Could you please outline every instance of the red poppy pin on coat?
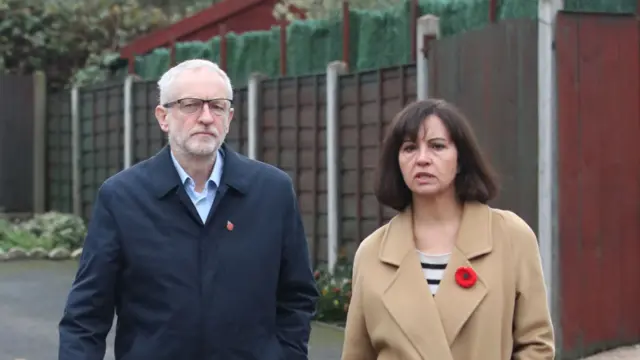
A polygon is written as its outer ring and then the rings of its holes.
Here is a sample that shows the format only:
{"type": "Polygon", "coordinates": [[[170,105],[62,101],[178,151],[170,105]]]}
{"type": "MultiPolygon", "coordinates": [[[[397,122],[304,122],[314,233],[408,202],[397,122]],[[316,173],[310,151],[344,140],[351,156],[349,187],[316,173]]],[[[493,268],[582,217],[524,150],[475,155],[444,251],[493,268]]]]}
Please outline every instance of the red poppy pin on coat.
{"type": "Polygon", "coordinates": [[[473,268],[469,267],[461,267],[456,270],[455,275],[455,279],[458,285],[464,288],[470,288],[476,283],[477,279],[477,275],[473,268]]]}
{"type": "Polygon", "coordinates": [[[226,227],[228,231],[232,231],[234,227],[234,224],[232,222],[228,221],[227,222],[227,223],[226,227]]]}

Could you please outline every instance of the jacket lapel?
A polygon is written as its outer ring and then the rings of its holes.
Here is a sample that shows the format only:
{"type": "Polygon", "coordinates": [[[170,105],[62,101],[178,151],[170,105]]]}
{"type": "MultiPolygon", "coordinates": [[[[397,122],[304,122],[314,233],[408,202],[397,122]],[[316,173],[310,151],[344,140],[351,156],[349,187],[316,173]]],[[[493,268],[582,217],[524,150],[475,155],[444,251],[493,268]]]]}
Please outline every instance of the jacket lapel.
{"type": "Polygon", "coordinates": [[[396,273],[383,294],[383,304],[418,352],[422,359],[447,360],[452,360],[452,357],[436,304],[428,288],[426,281],[423,276],[418,255],[415,249],[411,211],[406,211],[393,218],[390,222],[380,248],[379,259],[385,263],[397,267],[396,273]]]}
{"type": "Polygon", "coordinates": [[[251,182],[257,167],[252,165],[249,159],[237,153],[225,143],[223,143],[221,149],[224,155],[224,164],[219,193],[217,195],[206,223],[203,223],[194,205],[186,192],[171,158],[170,149],[169,144],[162,148],[155,156],[148,160],[151,171],[149,171],[149,180],[155,194],[158,198],[164,198],[172,194],[177,194],[178,199],[187,210],[191,218],[198,224],[202,226],[211,222],[219,205],[226,195],[228,189],[234,189],[237,194],[244,195],[249,191],[251,182]]]}
{"type": "Polygon", "coordinates": [[[187,209],[189,214],[193,221],[197,223],[198,225],[202,226],[203,224],[202,220],[195,206],[186,191],[183,184],[181,186],[177,187],[176,191],[179,199],[183,206],[187,209]]]}
{"type": "Polygon", "coordinates": [[[197,224],[202,225],[202,221],[199,216],[196,209],[185,190],[178,173],[171,158],[170,145],[165,145],[158,153],[147,161],[147,165],[150,171],[147,172],[148,180],[151,185],[151,188],[157,198],[171,199],[169,201],[176,201],[185,207],[190,218],[197,224]],[[177,200],[170,196],[170,194],[177,195],[177,200]]]}
{"type": "Polygon", "coordinates": [[[229,199],[236,195],[243,196],[249,191],[256,170],[256,166],[251,166],[250,160],[240,155],[228,146],[224,142],[221,148],[224,158],[221,182],[217,191],[216,197],[213,204],[206,222],[206,227],[218,220],[217,214],[225,214],[222,220],[224,224],[232,217],[233,213],[232,207],[229,207],[229,199]]]}
{"type": "Polygon", "coordinates": [[[477,261],[481,256],[490,252],[492,248],[491,225],[491,212],[488,206],[476,203],[470,203],[465,206],[455,246],[439,287],[435,300],[440,316],[443,320],[443,326],[449,346],[454,342],[461,329],[471,316],[488,292],[488,287],[477,267],[477,261]],[[456,269],[464,266],[473,268],[478,277],[476,283],[470,288],[463,288],[456,283],[455,276],[456,269]]]}

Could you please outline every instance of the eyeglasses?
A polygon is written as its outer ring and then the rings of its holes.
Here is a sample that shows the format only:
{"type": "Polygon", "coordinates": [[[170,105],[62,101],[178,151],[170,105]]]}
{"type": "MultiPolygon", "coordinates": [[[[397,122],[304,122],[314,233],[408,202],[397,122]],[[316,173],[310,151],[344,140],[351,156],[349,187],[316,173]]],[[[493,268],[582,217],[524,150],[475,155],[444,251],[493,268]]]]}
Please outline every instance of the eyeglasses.
{"type": "Polygon", "coordinates": [[[214,115],[221,116],[226,114],[232,106],[232,99],[211,99],[207,100],[194,98],[184,98],[175,101],[163,104],[164,108],[171,108],[178,104],[178,109],[185,114],[193,114],[202,110],[205,103],[208,104],[210,110],[214,115]]]}

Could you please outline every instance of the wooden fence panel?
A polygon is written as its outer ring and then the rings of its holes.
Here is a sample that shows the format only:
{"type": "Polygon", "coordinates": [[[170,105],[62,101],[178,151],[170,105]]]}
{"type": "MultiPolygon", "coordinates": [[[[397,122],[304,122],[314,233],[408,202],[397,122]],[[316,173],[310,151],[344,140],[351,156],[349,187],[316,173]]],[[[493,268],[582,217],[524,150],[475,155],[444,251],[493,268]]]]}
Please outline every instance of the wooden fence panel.
{"type": "Polygon", "coordinates": [[[225,142],[227,144],[234,150],[242,154],[247,155],[248,153],[248,106],[249,102],[248,95],[248,91],[247,87],[234,89],[234,96],[233,100],[234,114],[225,142]]]}
{"type": "Polygon", "coordinates": [[[30,213],[33,209],[33,163],[34,103],[33,78],[29,76],[5,74],[0,75],[0,107],[1,111],[0,116],[0,208],[0,212],[4,211],[17,214],[30,213]]]}
{"type": "Polygon", "coordinates": [[[60,212],[73,213],[72,180],[72,173],[73,169],[72,158],[72,137],[71,96],[70,91],[61,91],[54,93],[49,93],[47,97],[47,122],[46,155],[46,170],[47,178],[46,183],[47,209],[60,212]]]}
{"type": "Polygon", "coordinates": [[[634,16],[602,14],[561,13],[558,18],[556,38],[558,86],[559,218],[562,346],[566,357],[576,358],[585,356],[598,350],[640,341],[640,284],[637,265],[640,252],[640,163],[639,121],[640,73],[638,22],[634,16]]]}
{"type": "Polygon", "coordinates": [[[501,21],[481,29],[449,37],[435,42],[429,54],[430,65],[430,94],[456,104],[468,117],[476,133],[482,148],[489,157],[500,178],[501,192],[491,205],[516,212],[537,232],[537,163],[538,159],[537,138],[538,129],[537,70],[537,21],[530,19],[518,19],[501,21]]]}
{"type": "Polygon", "coordinates": [[[83,88],[79,90],[80,133],[81,137],[80,142],[81,212],[85,219],[90,219],[97,190],[105,180],[123,169],[124,164],[123,153],[124,149],[123,140],[123,87],[121,82],[83,88]]]}
{"type": "Polygon", "coordinates": [[[148,158],[154,155],[164,147],[167,143],[167,136],[160,128],[155,116],[155,109],[159,102],[159,94],[156,81],[138,81],[133,83],[132,94],[132,115],[133,151],[132,164],[135,164],[148,158]]]}
{"type": "Polygon", "coordinates": [[[259,133],[260,159],[284,170],[292,177],[298,196],[303,221],[310,244],[311,257],[314,264],[325,261],[327,258],[326,173],[326,80],[324,75],[314,75],[302,77],[266,80],[261,82],[261,129],[259,133]]]}
{"type": "Polygon", "coordinates": [[[392,209],[380,206],[373,192],[376,167],[378,163],[378,153],[388,126],[394,117],[403,107],[416,98],[416,73],[415,64],[382,69],[340,76],[340,113],[339,117],[341,173],[340,189],[341,199],[341,236],[340,243],[342,255],[351,257],[357,246],[363,239],[389,220],[396,213],[392,209]]]}

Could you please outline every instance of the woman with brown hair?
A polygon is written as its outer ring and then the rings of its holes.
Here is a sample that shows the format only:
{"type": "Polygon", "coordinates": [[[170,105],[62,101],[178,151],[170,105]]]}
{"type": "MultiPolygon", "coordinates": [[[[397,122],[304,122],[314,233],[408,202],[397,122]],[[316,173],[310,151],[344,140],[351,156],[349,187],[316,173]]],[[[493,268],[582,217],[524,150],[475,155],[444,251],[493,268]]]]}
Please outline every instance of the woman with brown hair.
{"type": "Polygon", "coordinates": [[[483,155],[467,120],[451,103],[433,99],[410,104],[397,115],[382,146],[375,192],[379,202],[400,212],[394,218],[362,241],[355,255],[352,282],[353,294],[348,312],[342,360],[390,359],[477,360],[553,360],[555,352],[553,331],[536,235],[526,223],[513,212],[491,208],[486,204],[498,193],[495,177],[483,155]]]}

